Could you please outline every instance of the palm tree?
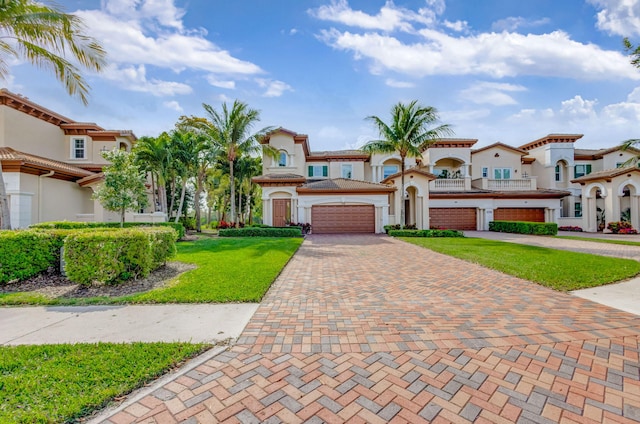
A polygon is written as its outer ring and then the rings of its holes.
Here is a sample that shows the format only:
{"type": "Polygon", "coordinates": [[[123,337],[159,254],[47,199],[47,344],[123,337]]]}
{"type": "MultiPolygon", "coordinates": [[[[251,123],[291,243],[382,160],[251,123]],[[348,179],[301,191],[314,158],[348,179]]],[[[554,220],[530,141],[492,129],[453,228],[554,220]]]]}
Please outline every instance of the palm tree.
{"type": "Polygon", "coordinates": [[[26,60],[36,66],[53,72],[58,80],[62,82],[70,95],[78,97],[87,105],[89,87],[80,72],[80,68],[66,57],[70,56],[82,67],[90,71],[100,71],[106,63],[106,52],[96,40],[85,33],[85,28],[80,18],[64,12],[55,6],[48,6],[32,0],[0,0],[0,78],[5,79],[8,75],[8,57],[26,60]]]}
{"type": "MultiPolygon", "coordinates": [[[[66,58],[70,54],[79,65],[91,71],[100,71],[106,63],[105,59],[106,53],[97,41],[84,33],[85,28],[78,17],[63,13],[60,9],[30,0],[0,0],[0,79],[6,79],[9,73],[9,58],[23,59],[38,67],[53,71],[57,79],[62,82],[70,95],[77,96],[86,104],[89,87],[82,76],[78,67],[66,58]]],[[[1,166],[0,167],[0,229],[10,229],[10,211],[1,166]]]]}
{"type": "Polygon", "coordinates": [[[140,137],[137,142],[133,150],[135,157],[135,162],[143,169],[151,173],[152,179],[152,190],[157,198],[157,203],[163,213],[168,213],[167,204],[166,187],[169,165],[171,160],[168,146],[169,140],[169,136],[166,132],[157,137],[140,137]]]}
{"type": "MultiPolygon", "coordinates": [[[[420,105],[416,99],[408,104],[398,103],[391,108],[391,123],[387,124],[377,116],[369,116],[365,119],[372,121],[379,132],[381,139],[369,141],[361,149],[368,153],[391,153],[398,152],[401,159],[401,189],[403,195],[405,188],[405,158],[410,157],[419,157],[434,142],[446,135],[452,134],[451,127],[447,124],[435,126],[439,121],[437,111],[434,107],[420,105]]],[[[405,214],[405,206],[402,200],[401,209],[400,223],[404,226],[405,214]]]]}
{"type": "MultiPolygon", "coordinates": [[[[220,112],[209,105],[202,104],[208,115],[208,126],[207,131],[215,148],[225,157],[229,165],[229,178],[231,202],[230,220],[235,223],[236,219],[235,190],[234,165],[236,160],[240,157],[261,152],[261,146],[259,141],[271,128],[264,128],[255,133],[251,133],[252,125],[260,120],[259,111],[249,108],[247,104],[240,101],[235,100],[230,110],[224,102],[222,108],[220,112]]],[[[265,146],[267,154],[275,156],[278,152],[265,146]]]]}

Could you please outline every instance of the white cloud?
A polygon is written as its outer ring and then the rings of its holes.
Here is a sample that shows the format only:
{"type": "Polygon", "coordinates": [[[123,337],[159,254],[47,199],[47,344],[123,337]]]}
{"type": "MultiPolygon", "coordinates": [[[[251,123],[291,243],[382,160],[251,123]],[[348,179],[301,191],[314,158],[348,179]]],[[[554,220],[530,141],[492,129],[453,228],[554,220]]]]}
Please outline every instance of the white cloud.
{"type": "Polygon", "coordinates": [[[520,28],[526,28],[535,27],[547,24],[551,21],[547,18],[544,18],[536,20],[530,20],[523,17],[508,17],[497,21],[492,24],[492,29],[499,32],[506,31],[510,32],[515,31],[520,28]]]}
{"type": "Polygon", "coordinates": [[[600,10],[597,14],[597,27],[602,30],[610,33],[625,36],[632,36],[640,34],[640,2],[636,0],[586,0],[600,10]]]}
{"type": "Polygon", "coordinates": [[[293,88],[289,85],[281,81],[274,80],[260,79],[256,79],[256,81],[260,87],[266,88],[266,90],[263,94],[264,97],[279,97],[283,95],[285,91],[293,91],[293,88]]]}
{"type": "Polygon", "coordinates": [[[451,22],[447,20],[446,19],[443,23],[444,27],[452,30],[458,32],[468,32],[469,30],[469,25],[467,21],[459,21],[451,22]]]}
{"type": "Polygon", "coordinates": [[[289,35],[294,35],[298,33],[299,32],[298,29],[294,28],[292,28],[291,30],[290,28],[289,35]]]}
{"type": "Polygon", "coordinates": [[[206,79],[210,85],[221,88],[230,89],[235,89],[235,81],[231,80],[220,80],[214,75],[208,75],[206,79]]]}
{"type": "Polygon", "coordinates": [[[427,1],[428,7],[422,8],[417,12],[404,8],[395,6],[392,0],[388,0],[376,15],[371,15],[361,11],[352,9],[346,0],[332,0],[331,4],[321,6],[316,9],[309,9],[308,13],[318,19],[366,29],[380,30],[389,32],[397,30],[406,31],[413,31],[412,23],[420,23],[424,25],[430,25],[434,23],[437,15],[444,11],[444,2],[440,0],[436,1],[427,1]]]}
{"type": "Polygon", "coordinates": [[[394,79],[388,78],[390,79],[386,79],[385,84],[388,86],[396,88],[411,88],[415,87],[415,84],[410,82],[402,81],[398,81],[394,79]]]}
{"type": "Polygon", "coordinates": [[[463,99],[478,104],[489,104],[497,106],[509,105],[518,103],[515,99],[506,93],[526,91],[526,88],[520,85],[504,83],[484,82],[479,82],[468,88],[460,91],[460,97],[463,99]]]}
{"type": "Polygon", "coordinates": [[[170,100],[172,101],[167,101],[163,102],[163,105],[168,108],[176,111],[182,113],[183,111],[183,109],[179,103],[180,102],[178,102],[174,100],[170,100]]]}
{"type": "Polygon", "coordinates": [[[577,95],[573,98],[562,102],[560,112],[561,116],[568,117],[572,119],[593,119],[596,115],[595,107],[597,103],[597,100],[585,100],[579,95],[577,95]]]}
{"type": "Polygon", "coordinates": [[[606,51],[593,44],[584,44],[574,41],[562,30],[543,35],[508,33],[486,33],[465,37],[453,37],[436,30],[424,29],[419,31],[424,41],[411,44],[407,44],[391,36],[375,33],[358,34],[331,29],[321,31],[320,39],[336,49],[352,51],[357,59],[368,59],[372,61],[371,70],[378,73],[383,69],[420,77],[431,75],[483,75],[498,78],[526,75],[578,78],[587,80],[619,78],[640,79],[640,73],[628,63],[627,57],[616,51],[606,51]]]}
{"type": "Polygon", "coordinates": [[[113,66],[106,69],[102,75],[107,79],[116,82],[123,88],[133,91],[149,93],[156,96],[171,96],[179,94],[188,94],[192,92],[192,88],[188,85],[183,83],[154,79],[148,80],[146,74],[146,69],[144,65],[128,66],[120,68],[113,66]]]}

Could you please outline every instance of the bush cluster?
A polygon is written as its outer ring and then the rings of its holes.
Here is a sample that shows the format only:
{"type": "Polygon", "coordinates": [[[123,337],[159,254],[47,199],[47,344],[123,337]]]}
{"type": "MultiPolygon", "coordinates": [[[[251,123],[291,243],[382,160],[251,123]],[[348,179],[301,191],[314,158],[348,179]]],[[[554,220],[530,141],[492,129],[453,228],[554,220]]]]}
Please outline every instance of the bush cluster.
{"type": "Polygon", "coordinates": [[[434,229],[427,230],[394,230],[392,229],[388,231],[388,235],[395,237],[464,237],[463,232],[458,230],[432,230],[434,229]]]}
{"type": "Polygon", "coordinates": [[[609,222],[606,228],[615,234],[638,234],[637,230],[633,228],[631,224],[626,221],[620,221],[618,222],[609,222]]]}
{"type": "Polygon", "coordinates": [[[558,231],[558,227],[557,223],[526,222],[514,221],[491,221],[489,224],[489,231],[512,233],[540,235],[556,235],[558,231]]]}
{"type": "Polygon", "coordinates": [[[399,224],[395,224],[391,225],[386,225],[382,227],[385,231],[388,235],[390,230],[417,230],[417,228],[416,224],[411,224],[403,226],[399,224]]]}
{"type": "MultiPolygon", "coordinates": [[[[120,228],[120,222],[85,222],[63,221],[53,221],[51,222],[45,222],[31,225],[30,228],[37,229],[60,229],[105,228],[120,228]]],[[[177,232],[179,240],[183,238],[185,234],[185,228],[183,224],[179,222],[178,223],[172,222],[149,223],[125,222],[122,228],[149,227],[171,227],[177,232]]]]}
{"type": "Polygon", "coordinates": [[[557,228],[559,229],[557,230],[561,231],[580,232],[584,231],[583,230],[581,227],[577,226],[561,226],[557,228]]]}
{"type": "Polygon", "coordinates": [[[175,242],[177,238],[177,232],[171,228],[165,227],[121,229],[117,228],[105,228],[51,229],[41,228],[26,230],[0,232],[0,285],[10,281],[26,279],[50,269],[59,269],[61,247],[64,247],[65,271],[69,280],[82,284],[90,284],[94,282],[114,283],[128,279],[146,276],[152,270],[163,264],[176,253],[175,242]]]}
{"type": "Polygon", "coordinates": [[[253,227],[220,229],[218,233],[220,237],[302,237],[302,233],[301,228],[296,226],[297,227],[253,227]]]}

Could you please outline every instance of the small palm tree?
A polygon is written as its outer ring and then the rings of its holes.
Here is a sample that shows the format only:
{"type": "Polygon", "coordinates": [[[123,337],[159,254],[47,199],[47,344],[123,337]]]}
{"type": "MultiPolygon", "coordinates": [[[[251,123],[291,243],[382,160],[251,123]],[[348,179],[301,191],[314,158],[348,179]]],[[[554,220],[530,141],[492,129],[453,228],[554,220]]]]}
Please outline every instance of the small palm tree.
{"type": "MultiPolygon", "coordinates": [[[[368,153],[391,153],[398,152],[401,159],[401,189],[403,195],[405,188],[405,158],[410,157],[419,157],[434,142],[446,135],[452,134],[451,127],[447,124],[435,126],[439,121],[437,111],[434,107],[419,105],[416,99],[408,104],[398,103],[391,108],[391,123],[387,124],[377,116],[370,116],[365,119],[372,121],[378,130],[381,138],[367,143],[363,146],[362,150],[368,153]]],[[[405,204],[401,201],[401,211],[400,222],[404,226],[405,216],[405,204]]]]}
{"type": "Polygon", "coordinates": [[[169,136],[166,132],[157,137],[149,137],[145,136],[139,138],[133,150],[136,164],[146,171],[151,173],[152,179],[152,190],[157,197],[157,203],[163,213],[168,213],[167,205],[166,186],[168,175],[168,170],[171,159],[168,147],[169,136]]]}

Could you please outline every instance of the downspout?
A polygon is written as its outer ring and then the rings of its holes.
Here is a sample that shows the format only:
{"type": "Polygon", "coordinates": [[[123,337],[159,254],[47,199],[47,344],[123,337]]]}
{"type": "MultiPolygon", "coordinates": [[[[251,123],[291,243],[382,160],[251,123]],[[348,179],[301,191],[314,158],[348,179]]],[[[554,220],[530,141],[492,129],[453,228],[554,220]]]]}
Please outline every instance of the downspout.
{"type": "Polygon", "coordinates": [[[51,171],[47,173],[39,176],[38,179],[38,211],[37,222],[41,222],[42,206],[42,194],[41,196],[42,188],[42,179],[46,177],[50,177],[54,175],[55,171],[51,171]]]}

